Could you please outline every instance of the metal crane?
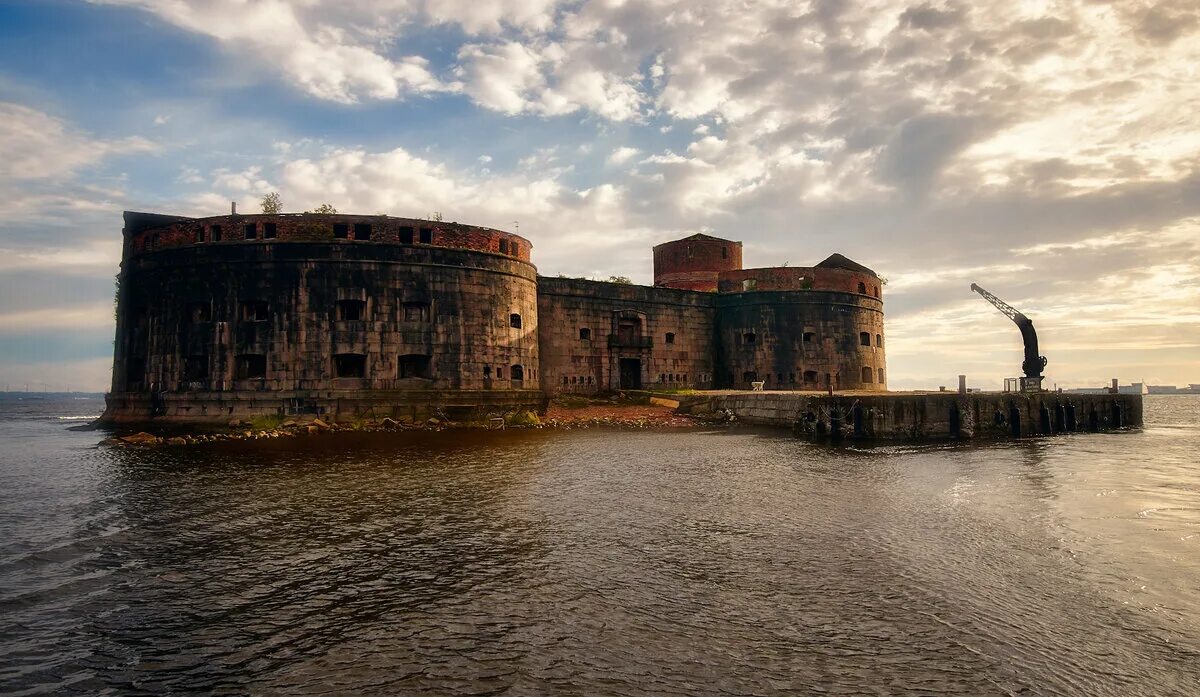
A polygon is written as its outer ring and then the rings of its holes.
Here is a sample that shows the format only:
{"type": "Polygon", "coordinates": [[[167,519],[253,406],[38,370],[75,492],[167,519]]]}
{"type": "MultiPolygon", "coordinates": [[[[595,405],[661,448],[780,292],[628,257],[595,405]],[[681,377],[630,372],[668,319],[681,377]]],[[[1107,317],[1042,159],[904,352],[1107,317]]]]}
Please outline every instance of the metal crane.
{"type": "Polygon", "coordinates": [[[1032,321],[1020,312],[973,282],[970,287],[997,308],[1018,326],[1024,342],[1024,360],[1021,367],[1026,376],[1022,379],[1022,390],[1040,390],[1043,377],[1042,372],[1047,363],[1047,358],[1039,355],[1038,340],[1032,321]]]}

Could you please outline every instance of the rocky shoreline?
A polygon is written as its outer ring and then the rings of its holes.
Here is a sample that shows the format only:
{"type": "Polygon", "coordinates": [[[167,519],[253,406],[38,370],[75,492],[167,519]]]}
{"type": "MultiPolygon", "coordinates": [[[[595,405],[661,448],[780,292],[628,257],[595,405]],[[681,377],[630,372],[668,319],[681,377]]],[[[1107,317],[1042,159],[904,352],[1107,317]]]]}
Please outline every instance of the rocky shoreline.
{"type": "Polygon", "coordinates": [[[687,428],[730,423],[732,415],[718,414],[702,416],[678,414],[671,407],[596,400],[581,404],[552,403],[544,417],[531,412],[519,412],[481,422],[463,423],[434,418],[421,423],[404,422],[389,418],[349,423],[327,421],[317,418],[275,420],[267,419],[265,424],[242,420],[231,421],[226,427],[202,432],[184,432],[157,434],[144,431],[106,438],[99,445],[112,447],[183,446],[211,443],[252,441],[313,436],[325,434],[355,432],[363,433],[458,430],[549,429],[570,430],[593,429],[639,430],[687,428]]]}

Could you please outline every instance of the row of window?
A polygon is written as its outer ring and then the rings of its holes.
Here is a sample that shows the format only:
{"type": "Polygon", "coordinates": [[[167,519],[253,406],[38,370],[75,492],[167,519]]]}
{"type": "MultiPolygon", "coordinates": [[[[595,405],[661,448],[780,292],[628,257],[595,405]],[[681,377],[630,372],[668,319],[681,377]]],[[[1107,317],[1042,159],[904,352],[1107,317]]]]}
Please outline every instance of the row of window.
{"type": "MultiPolygon", "coordinates": [[[[365,378],[367,371],[367,354],[342,353],[333,355],[333,373],[335,378],[365,378]]],[[[397,379],[413,378],[432,379],[431,356],[424,354],[405,354],[398,357],[397,379]]],[[[235,379],[265,379],[267,375],[267,354],[240,354],[235,357],[235,379]]],[[[204,381],[209,378],[210,359],[207,355],[184,357],[184,381],[204,381]]],[[[145,358],[134,358],[130,360],[129,380],[140,382],[144,373],[145,358]]],[[[536,377],[536,370],[527,371],[523,365],[515,364],[508,367],[508,373],[512,381],[523,381],[529,371],[531,380],[536,377]]],[[[494,373],[496,379],[504,379],[505,366],[495,366],[494,373]]],[[[493,368],[490,364],[482,369],[485,379],[493,378],[493,368]]]]}
{"type": "MultiPolygon", "coordinates": [[[[361,241],[370,241],[372,234],[372,225],[368,223],[334,223],[333,228],[334,239],[361,241]]],[[[433,228],[425,227],[416,228],[402,225],[399,229],[399,239],[402,244],[412,244],[417,241],[422,244],[433,244],[433,228]]],[[[214,224],[207,227],[198,227],[193,234],[193,243],[219,242],[223,241],[224,235],[223,225],[214,224]]],[[[522,248],[518,242],[502,238],[499,243],[500,254],[519,256],[522,248]]],[[[243,240],[259,240],[260,225],[256,222],[249,222],[242,225],[243,240]]],[[[261,225],[261,239],[268,240],[276,238],[278,232],[277,223],[264,221],[261,225]]],[[[160,234],[154,232],[149,241],[150,249],[157,249],[160,244],[160,234]]]]}
{"type": "MultiPolygon", "coordinates": [[[[753,291],[757,290],[757,279],[742,279],[742,291],[753,291]]],[[[867,295],[868,291],[866,284],[860,281],[857,285],[857,293],[867,295]]],[[[878,286],[872,286],[871,290],[874,297],[878,298],[880,295],[878,286]]],[[[806,288],[811,286],[811,282],[805,282],[809,285],[802,286],[806,288]]],[[[804,278],[802,276],[800,281],[804,282],[804,278]]]]}
{"type": "MultiPolygon", "coordinates": [[[[361,321],[365,319],[366,301],[353,299],[337,300],[335,317],[339,321],[361,321]]],[[[403,302],[400,307],[398,317],[407,322],[430,322],[432,315],[430,302],[403,302]]],[[[265,301],[255,300],[246,300],[239,304],[238,316],[240,320],[249,322],[266,321],[270,318],[268,305],[265,301]]],[[[185,318],[192,323],[212,322],[212,306],[208,303],[192,303],[187,306],[185,318]]],[[[509,325],[514,328],[522,328],[522,319],[520,313],[512,313],[509,317],[509,325]]]]}
{"type": "MultiPolygon", "coordinates": [[[[742,345],[757,345],[757,335],[753,332],[747,332],[742,334],[742,345]]],[[[869,332],[859,332],[860,345],[865,346],[871,346],[871,336],[869,332]]],[[[810,343],[815,341],[815,332],[802,332],[802,343],[810,343]]],[[[882,334],[875,334],[875,346],[882,347],[882,334]]]]}

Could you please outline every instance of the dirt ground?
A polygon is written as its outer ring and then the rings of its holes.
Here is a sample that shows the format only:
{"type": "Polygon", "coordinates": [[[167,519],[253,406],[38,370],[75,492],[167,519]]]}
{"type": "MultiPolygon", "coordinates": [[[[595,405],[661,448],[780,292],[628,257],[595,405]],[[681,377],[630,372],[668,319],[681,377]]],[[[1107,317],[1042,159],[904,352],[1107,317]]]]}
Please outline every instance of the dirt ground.
{"type": "Polygon", "coordinates": [[[571,408],[552,402],[543,421],[546,425],[573,427],[606,426],[650,428],[694,427],[699,423],[691,417],[675,414],[671,408],[649,405],[615,403],[611,404],[597,403],[571,408]]]}

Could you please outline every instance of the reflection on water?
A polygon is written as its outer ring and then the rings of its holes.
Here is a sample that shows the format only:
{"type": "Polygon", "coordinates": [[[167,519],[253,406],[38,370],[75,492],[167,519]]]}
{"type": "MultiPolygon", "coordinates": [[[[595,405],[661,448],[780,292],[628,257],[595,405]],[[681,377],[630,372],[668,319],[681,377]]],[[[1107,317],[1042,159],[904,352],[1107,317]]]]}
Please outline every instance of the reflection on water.
{"type": "Polygon", "coordinates": [[[0,691],[303,693],[307,692],[577,694],[764,694],[812,690],[889,693],[1196,694],[1200,686],[1200,477],[1194,464],[1200,437],[1200,397],[1148,398],[1145,430],[973,446],[897,446],[835,449],[758,431],[379,434],[165,450],[96,450],[97,434],[64,431],[78,405],[49,405],[0,421],[0,691]]]}

